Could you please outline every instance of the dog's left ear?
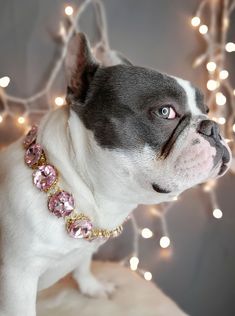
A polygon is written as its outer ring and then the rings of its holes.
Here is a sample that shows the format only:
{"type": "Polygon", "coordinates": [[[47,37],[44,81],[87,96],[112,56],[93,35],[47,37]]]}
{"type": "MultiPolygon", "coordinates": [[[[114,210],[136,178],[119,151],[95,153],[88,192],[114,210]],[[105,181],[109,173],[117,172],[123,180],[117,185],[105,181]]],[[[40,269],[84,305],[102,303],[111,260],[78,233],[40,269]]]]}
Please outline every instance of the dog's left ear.
{"type": "Polygon", "coordinates": [[[68,46],[67,54],[65,60],[66,73],[68,82],[68,88],[67,101],[70,103],[72,97],[81,102],[84,101],[90,84],[99,65],[96,61],[92,55],[89,43],[86,36],[82,33],[77,33],[71,40],[68,46]]]}

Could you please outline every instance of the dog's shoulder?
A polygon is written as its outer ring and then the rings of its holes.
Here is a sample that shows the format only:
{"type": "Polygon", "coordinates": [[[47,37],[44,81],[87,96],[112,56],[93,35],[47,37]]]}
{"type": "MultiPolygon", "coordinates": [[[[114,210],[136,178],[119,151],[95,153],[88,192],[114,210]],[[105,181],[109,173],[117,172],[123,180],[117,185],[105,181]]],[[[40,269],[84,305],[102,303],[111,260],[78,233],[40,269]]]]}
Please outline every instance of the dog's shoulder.
{"type": "Polygon", "coordinates": [[[24,150],[22,145],[23,139],[24,138],[21,138],[16,141],[0,152],[0,185],[1,189],[11,183],[9,182],[12,181],[17,181],[20,177],[26,170],[26,169],[24,165],[24,150]]]}

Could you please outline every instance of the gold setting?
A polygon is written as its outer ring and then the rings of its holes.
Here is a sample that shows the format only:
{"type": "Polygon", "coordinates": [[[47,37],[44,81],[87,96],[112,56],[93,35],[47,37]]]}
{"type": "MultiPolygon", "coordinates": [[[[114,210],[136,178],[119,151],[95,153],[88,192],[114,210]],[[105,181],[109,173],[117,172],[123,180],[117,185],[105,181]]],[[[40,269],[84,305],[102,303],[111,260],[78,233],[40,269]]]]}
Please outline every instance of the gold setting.
{"type": "MultiPolygon", "coordinates": [[[[120,225],[119,226],[112,230],[103,229],[97,228],[92,228],[89,235],[84,239],[91,241],[98,238],[102,238],[106,239],[118,237],[122,232],[123,231],[123,227],[124,226],[120,225]]],[[[78,220],[83,220],[90,221],[91,223],[91,219],[87,216],[82,213],[76,213],[74,210],[73,213],[66,217],[65,222],[66,220],[66,227],[67,227],[75,221],[78,220]]]]}
{"type": "Polygon", "coordinates": [[[42,151],[42,153],[38,161],[38,162],[31,166],[32,169],[36,169],[41,166],[46,165],[47,163],[46,157],[44,151],[42,151]]]}

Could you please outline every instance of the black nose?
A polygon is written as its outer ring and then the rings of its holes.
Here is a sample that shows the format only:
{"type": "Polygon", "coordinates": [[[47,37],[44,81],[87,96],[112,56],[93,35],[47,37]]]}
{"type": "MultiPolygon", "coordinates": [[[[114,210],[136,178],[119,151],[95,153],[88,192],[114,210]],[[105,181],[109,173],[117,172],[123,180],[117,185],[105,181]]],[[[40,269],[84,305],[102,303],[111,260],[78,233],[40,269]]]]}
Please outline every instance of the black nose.
{"type": "Polygon", "coordinates": [[[200,122],[197,128],[197,131],[202,134],[207,136],[210,137],[214,138],[216,141],[220,139],[219,128],[217,123],[211,120],[204,120],[200,122]]]}

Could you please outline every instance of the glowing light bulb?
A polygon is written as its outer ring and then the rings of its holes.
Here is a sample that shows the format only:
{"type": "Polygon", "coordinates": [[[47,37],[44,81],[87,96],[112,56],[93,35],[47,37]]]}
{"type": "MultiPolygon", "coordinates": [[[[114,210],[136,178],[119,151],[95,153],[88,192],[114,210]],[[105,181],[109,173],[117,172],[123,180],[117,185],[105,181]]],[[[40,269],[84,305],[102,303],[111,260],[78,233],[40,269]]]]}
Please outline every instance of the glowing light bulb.
{"type": "Polygon", "coordinates": [[[231,42],[228,42],[225,46],[225,50],[228,52],[234,52],[235,50],[235,43],[231,42]]]}
{"type": "Polygon", "coordinates": [[[66,35],[66,30],[62,22],[61,21],[59,30],[59,34],[63,39],[66,35]]]}
{"type": "Polygon", "coordinates": [[[222,125],[224,125],[226,123],[226,119],[223,117],[219,117],[217,120],[218,123],[222,125]]]}
{"type": "Polygon", "coordinates": [[[222,106],[226,103],[226,98],[224,94],[220,92],[217,92],[216,95],[216,101],[217,105],[222,106]]]}
{"type": "Polygon", "coordinates": [[[199,17],[196,16],[192,18],[191,21],[191,25],[194,27],[196,27],[200,25],[201,21],[199,17]]]}
{"type": "Polygon", "coordinates": [[[204,35],[205,34],[208,32],[208,26],[206,25],[201,25],[199,28],[199,32],[204,35]]]}
{"type": "Polygon", "coordinates": [[[214,180],[208,180],[210,181],[206,181],[208,182],[204,184],[203,189],[206,193],[207,192],[211,191],[212,188],[215,187],[216,183],[214,180]]]}
{"type": "Polygon", "coordinates": [[[144,273],[144,276],[145,280],[150,281],[152,279],[152,275],[151,272],[147,271],[144,273]]]}
{"type": "Polygon", "coordinates": [[[224,80],[228,78],[229,74],[227,70],[221,70],[219,74],[220,79],[224,80]]]}
{"type": "Polygon", "coordinates": [[[212,72],[216,69],[216,65],[217,66],[215,62],[211,61],[212,62],[208,62],[206,66],[208,71],[212,72]]]}
{"type": "Polygon", "coordinates": [[[172,197],[174,198],[171,200],[176,201],[178,200],[178,196],[174,196],[176,197],[172,197]]]}
{"type": "Polygon", "coordinates": [[[228,28],[230,23],[229,19],[227,17],[223,19],[224,24],[224,28],[228,28]]]}
{"type": "Polygon", "coordinates": [[[10,78],[7,76],[3,76],[5,77],[0,78],[0,85],[2,88],[6,88],[8,86],[10,82],[10,78]]]}
{"type": "Polygon", "coordinates": [[[163,248],[168,248],[170,245],[170,241],[169,237],[165,236],[163,236],[162,238],[161,236],[160,242],[160,246],[163,248]]]}
{"type": "Polygon", "coordinates": [[[218,88],[219,84],[218,82],[212,79],[210,79],[209,81],[208,79],[207,85],[207,89],[211,91],[212,91],[218,88]]]}
{"type": "Polygon", "coordinates": [[[156,216],[156,217],[160,216],[160,214],[159,210],[153,207],[150,207],[150,211],[151,215],[156,216]]]}
{"type": "Polygon", "coordinates": [[[54,99],[56,105],[58,106],[62,106],[64,103],[64,98],[60,97],[56,97],[55,100],[54,99]]]}
{"type": "Polygon", "coordinates": [[[65,9],[65,14],[69,16],[71,16],[73,14],[74,10],[72,6],[66,6],[65,9]]]}
{"type": "Polygon", "coordinates": [[[4,116],[0,115],[0,123],[4,122],[3,121],[3,117],[4,116]]]}
{"type": "Polygon", "coordinates": [[[130,258],[130,266],[131,270],[135,271],[136,270],[137,270],[139,262],[139,261],[138,257],[133,256],[133,257],[130,258]]]}
{"type": "Polygon", "coordinates": [[[153,232],[148,228],[144,228],[144,230],[143,228],[141,234],[143,238],[147,239],[152,237],[153,236],[153,232]]]}
{"type": "Polygon", "coordinates": [[[223,214],[221,210],[217,208],[213,210],[213,216],[217,219],[218,219],[222,218],[223,214]]]}
{"type": "Polygon", "coordinates": [[[23,116],[19,116],[21,117],[18,117],[17,122],[18,120],[18,123],[22,125],[23,124],[25,123],[25,118],[23,116]]]}
{"type": "Polygon", "coordinates": [[[233,132],[235,132],[235,124],[233,124],[233,132]]]}

